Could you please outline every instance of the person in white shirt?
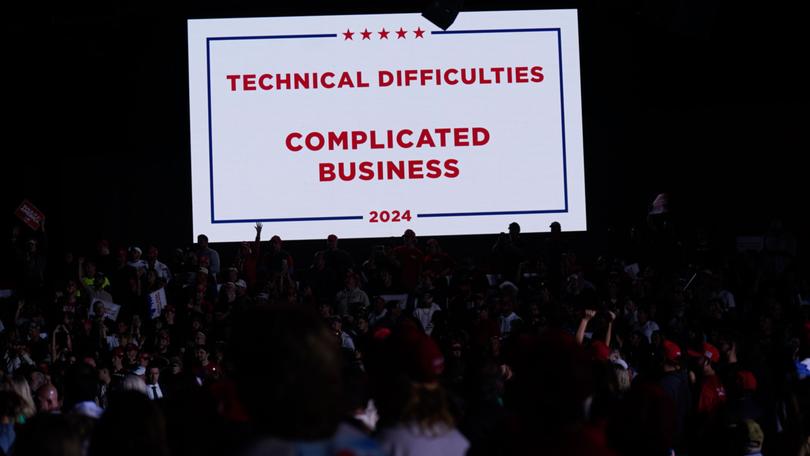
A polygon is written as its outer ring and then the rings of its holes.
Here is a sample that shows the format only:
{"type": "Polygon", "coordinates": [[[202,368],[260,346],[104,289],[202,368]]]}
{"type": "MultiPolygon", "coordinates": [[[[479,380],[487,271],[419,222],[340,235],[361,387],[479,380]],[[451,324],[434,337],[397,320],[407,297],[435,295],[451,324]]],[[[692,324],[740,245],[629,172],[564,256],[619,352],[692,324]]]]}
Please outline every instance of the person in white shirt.
{"type": "Polygon", "coordinates": [[[171,279],[171,273],[167,265],[158,260],[158,249],[154,246],[149,246],[147,250],[146,263],[146,268],[155,270],[158,278],[161,279],[164,284],[168,283],[171,279]]]}
{"type": "Polygon", "coordinates": [[[151,400],[156,400],[164,398],[163,392],[159,383],[160,373],[160,368],[156,366],[152,365],[147,369],[146,378],[146,388],[147,397],[151,400]]]}
{"type": "Polygon", "coordinates": [[[383,321],[387,315],[386,302],[383,297],[377,296],[374,300],[374,307],[373,311],[369,314],[368,319],[369,326],[373,328],[379,323],[383,321]]]}
{"type": "Polygon", "coordinates": [[[142,250],[137,246],[133,246],[129,248],[130,259],[127,263],[127,265],[137,270],[146,270],[146,262],[141,258],[142,254],[142,250]]]}
{"type": "Polygon", "coordinates": [[[650,318],[652,318],[650,310],[647,308],[640,308],[637,315],[638,319],[638,330],[642,332],[646,338],[648,343],[651,343],[652,334],[660,329],[659,325],[650,318]]]}
{"type": "Polygon", "coordinates": [[[99,419],[105,410],[99,406],[95,401],[83,401],[74,405],[72,412],[73,413],[95,419],[99,419]]]}
{"type": "Polygon", "coordinates": [[[209,247],[209,241],[207,236],[203,234],[198,235],[197,254],[198,257],[204,257],[208,259],[208,264],[207,268],[212,276],[216,278],[220,272],[220,259],[217,251],[209,247]]]}
{"type": "Polygon", "coordinates": [[[335,314],[341,316],[345,315],[353,311],[360,309],[367,309],[370,303],[367,294],[359,288],[359,277],[354,273],[347,273],[345,281],[345,288],[337,293],[335,305],[335,314]]]}
{"type": "Polygon", "coordinates": [[[17,343],[10,347],[9,347],[3,356],[2,364],[5,368],[5,371],[10,374],[14,373],[18,369],[23,366],[34,366],[35,364],[28,352],[26,345],[22,343],[17,343]]]}
{"type": "Polygon", "coordinates": [[[420,323],[426,334],[431,335],[434,325],[432,319],[435,312],[442,310],[433,300],[432,294],[428,292],[424,292],[417,308],[414,310],[413,315],[420,323]]]}
{"type": "Polygon", "coordinates": [[[501,335],[505,337],[509,335],[512,331],[514,322],[522,320],[515,312],[514,313],[512,298],[508,296],[503,296],[501,304],[501,314],[499,318],[499,323],[501,335]]]}
{"type": "Polygon", "coordinates": [[[736,309],[736,303],[734,295],[725,286],[723,273],[715,272],[709,276],[708,283],[709,281],[710,298],[719,301],[723,312],[732,311],[736,309]]]}
{"type": "Polygon", "coordinates": [[[342,330],[342,317],[334,316],[330,318],[330,327],[334,333],[339,339],[341,348],[349,350],[353,352],[357,349],[351,336],[342,330]]]}

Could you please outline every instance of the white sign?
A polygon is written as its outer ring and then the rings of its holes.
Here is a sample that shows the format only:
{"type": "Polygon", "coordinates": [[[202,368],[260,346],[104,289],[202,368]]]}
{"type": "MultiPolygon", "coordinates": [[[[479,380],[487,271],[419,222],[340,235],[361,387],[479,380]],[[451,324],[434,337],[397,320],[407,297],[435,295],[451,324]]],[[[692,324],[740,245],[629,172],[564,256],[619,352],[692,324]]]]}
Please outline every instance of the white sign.
{"type": "Polygon", "coordinates": [[[390,295],[379,295],[386,303],[395,302],[400,309],[404,309],[407,307],[407,303],[408,295],[406,294],[394,294],[390,295]]]}
{"type": "Polygon", "coordinates": [[[762,251],[764,244],[764,240],[763,236],[736,236],[736,246],[738,252],[748,252],[746,251],[758,252],[762,251]]]}
{"type": "Polygon", "coordinates": [[[147,299],[149,307],[150,319],[155,319],[161,316],[162,313],[167,304],[167,300],[166,293],[164,288],[160,288],[160,289],[148,294],[147,299]]]}
{"type": "Polygon", "coordinates": [[[192,20],[188,21],[193,213],[194,234],[206,233],[212,241],[237,241],[251,236],[252,225],[258,220],[285,239],[316,239],[333,232],[344,238],[400,236],[407,227],[422,235],[478,234],[504,232],[510,222],[517,221],[525,232],[548,231],[551,221],[559,221],[565,230],[586,230],[577,20],[576,10],[463,12],[448,31],[442,31],[417,14],[192,20]]]}
{"type": "Polygon", "coordinates": [[[113,321],[117,321],[120,312],[121,306],[112,302],[98,299],[94,299],[93,303],[88,312],[89,316],[95,316],[97,307],[100,310],[105,319],[109,319],[113,321]]]}

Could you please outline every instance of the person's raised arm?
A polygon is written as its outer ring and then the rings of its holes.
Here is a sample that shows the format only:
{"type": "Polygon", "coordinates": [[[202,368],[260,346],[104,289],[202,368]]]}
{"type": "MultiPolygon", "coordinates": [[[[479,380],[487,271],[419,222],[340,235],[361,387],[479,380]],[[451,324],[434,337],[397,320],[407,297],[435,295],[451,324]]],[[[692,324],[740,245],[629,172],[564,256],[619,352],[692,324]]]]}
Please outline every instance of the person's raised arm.
{"type": "Polygon", "coordinates": [[[262,222],[256,222],[254,228],[256,232],[256,235],[253,243],[251,255],[254,259],[261,260],[261,234],[263,226],[262,222]]]}
{"type": "Polygon", "coordinates": [[[50,354],[52,362],[56,362],[57,358],[56,345],[57,336],[61,331],[61,325],[58,325],[54,330],[52,334],[50,348],[50,354]]]}
{"type": "Polygon", "coordinates": [[[22,311],[25,306],[25,300],[21,298],[18,301],[17,309],[16,309],[14,321],[15,321],[15,325],[20,319],[20,315],[22,311]]]}
{"type": "Polygon", "coordinates": [[[585,309],[583,316],[581,320],[578,328],[576,332],[576,342],[580,345],[582,345],[584,341],[584,337],[587,326],[589,322],[595,315],[597,311],[590,309],[585,309]]]}
{"type": "Polygon", "coordinates": [[[258,248],[258,245],[260,242],[263,225],[261,222],[256,222],[255,227],[256,235],[254,241],[254,246],[258,248]]]}
{"type": "Polygon", "coordinates": [[[608,311],[609,317],[607,329],[605,339],[605,343],[609,348],[611,343],[612,335],[612,328],[613,322],[616,318],[616,314],[612,311],[608,311]]]}

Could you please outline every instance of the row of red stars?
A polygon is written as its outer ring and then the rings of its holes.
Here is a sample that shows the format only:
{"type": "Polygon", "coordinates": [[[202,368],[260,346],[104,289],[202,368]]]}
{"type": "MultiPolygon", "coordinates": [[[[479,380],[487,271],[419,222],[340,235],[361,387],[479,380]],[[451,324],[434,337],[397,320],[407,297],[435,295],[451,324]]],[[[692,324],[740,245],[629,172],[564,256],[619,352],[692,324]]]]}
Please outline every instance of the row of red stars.
{"type": "MultiPolygon", "coordinates": [[[[400,27],[399,31],[388,31],[384,28],[380,31],[375,33],[379,34],[379,39],[388,39],[388,35],[391,33],[395,33],[397,35],[397,39],[406,39],[408,31],[400,27]]],[[[362,36],[361,40],[371,39],[371,35],[376,32],[368,31],[366,27],[363,32],[353,32],[348,28],[346,32],[342,32],[345,40],[353,40],[353,34],[358,33],[362,36]]],[[[418,27],[417,29],[412,31],[414,38],[424,38],[425,31],[418,27]]]]}

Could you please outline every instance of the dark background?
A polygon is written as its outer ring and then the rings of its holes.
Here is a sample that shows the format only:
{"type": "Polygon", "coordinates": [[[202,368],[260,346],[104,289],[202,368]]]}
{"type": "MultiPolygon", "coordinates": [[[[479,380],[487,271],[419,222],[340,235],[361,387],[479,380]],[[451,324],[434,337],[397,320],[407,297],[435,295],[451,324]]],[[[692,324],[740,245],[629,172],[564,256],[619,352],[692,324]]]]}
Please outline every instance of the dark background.
{"type": "MultiPolygon", "coordinates": [[[[641,221],[658,191],[672,192],[674,207],[689,224],[705,226],[716,236],[764,232],[771,217],[781,217],[792,231],[800,235],[809,231],[804,217],[807,173],[802,155],[808,152],[805,86],[800,69],[806,56],[807,30],[793,2],[773,1],[750,5],[741,2],[670,0],[552,2],[466,1],[464,10],[579,8],[589,238],[602,242],[609,227],[620,230],[641,221]]],[[[0,206],[3,234],[14,221],[13,210],[26,197],[47,214],[51,245],[57,248],[85,249],[102,236],[115,242],[179,246],[192,242],[190,183],[186,18],[406,12],[420,12],[425,2],[203,1],[167,5],[162,2],[109,1],[104,3],[14,2],[4,6],[2,86],[6,113],[0,206]]],[[[491,244],[492,236],[446,239],[460,245],[491,244]]],[[[265,227],[265,240],[278,229],[283,239],[283,227],[265,227]]]]}

